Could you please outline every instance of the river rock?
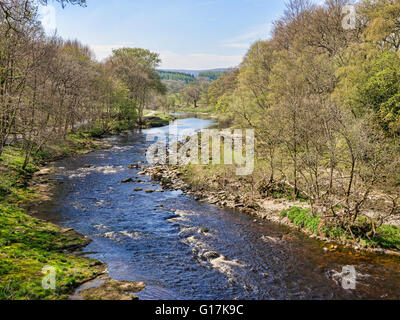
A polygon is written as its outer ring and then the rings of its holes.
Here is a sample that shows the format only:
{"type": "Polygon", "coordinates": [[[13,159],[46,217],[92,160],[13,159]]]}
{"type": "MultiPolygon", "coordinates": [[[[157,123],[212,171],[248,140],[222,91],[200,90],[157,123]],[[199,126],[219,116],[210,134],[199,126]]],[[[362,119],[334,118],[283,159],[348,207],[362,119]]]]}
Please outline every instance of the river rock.
{"type": "Polygon", "coordinates": [[[45,169],[41,169],[41,170],[36,172],[34,175],[36,176],[40,176],[49,175],[51,172],[52,171],[48,168],[43,168],[45,169]]]}
{"type": "Polygon", "coordinates": [[[133,182],[133,179],[131,178],[128,178],[124,179],[120,182],[125,183],[133,182]]]}
{"type": "Polygon", "coordinates": [[[214,251],[208,251],[204,253],[203,252],[202,257],[203,257],[207,259],[215,259],[219,257],[221,255],[214,251]]]}

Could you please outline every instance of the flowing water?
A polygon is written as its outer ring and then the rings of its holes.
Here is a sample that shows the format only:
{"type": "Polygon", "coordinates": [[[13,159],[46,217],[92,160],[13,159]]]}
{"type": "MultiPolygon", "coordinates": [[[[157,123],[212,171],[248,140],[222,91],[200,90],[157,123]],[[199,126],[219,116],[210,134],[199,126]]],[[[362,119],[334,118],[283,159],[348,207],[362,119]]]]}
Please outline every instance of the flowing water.
{"type": "MultiPolygon", "coordinates": [[[[53,201],[40,206],[38,216],[67,227],[74,228],[94,241],[84,249],[87,256],[107,262],[110,275],[113,279],[145,282],[148,288],[139,294],[140,299],[359,299],[380,298],[389,299],[400,298],[400,259],[382,255],[368,254],[342,248],[332,252],[323,250],[323,243],[280,225],[254,218],[242,213],[197,201],[179,191],[154,192],[134,191],[134,188],[161,190],[161,186],[147,177],[136,175],[141,169],[129,169],[128,165],[146,160],[145,151],[152,142],[146,140],[146,136],[162,131],[167,132],[169,127],[143,130],[108,138],[113,147],[106,150],[101,150],[56,162],[54,166],[57,170],[54,176],[58,186],[53,201]],[[342,266],[354,266],[356,271],[356,290],[346,290],[342,288],[342,266]],[[121,183],[122,179],[133,177],[134,183],[121,183]]],[[[197,130],[213,125],[212,121],[195,118],[177,119],[178,128],[197,130]]]]}

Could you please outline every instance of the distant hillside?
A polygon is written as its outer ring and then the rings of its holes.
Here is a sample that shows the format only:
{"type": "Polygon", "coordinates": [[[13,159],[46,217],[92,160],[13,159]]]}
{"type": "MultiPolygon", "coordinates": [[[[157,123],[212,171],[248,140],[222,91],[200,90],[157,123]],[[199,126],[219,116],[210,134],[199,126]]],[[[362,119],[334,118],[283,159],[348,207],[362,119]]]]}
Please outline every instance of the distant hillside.
{"type": "Polygon", "coordinates": [[[158,70],[157,72],[159,73],[161,80],[168,80],[183,81],[187,84],[196,80],[194,76],[193,75],[181,72],[170,71],[158,70]]]}
{"type": "Polygon", "coordinates": [[[211,80],[216,80],[221,76],[229,71],[230,70],[218,71],[210,71],[212,70],[208,71],[200,72],[197,77],[200,78],[207,78],[211,80]]]}
{"type": "Polygon", "coordinates": [[[191,75],[197,78],[198,77],[200,73],[211,72],[226,72],[231,70],[231,68],[216,68],[218,69],[202,70],[197,70],[171,69],[161,69],[158,71],[171,72],[175,72],[182,73],[186,74],[191,75]]]}

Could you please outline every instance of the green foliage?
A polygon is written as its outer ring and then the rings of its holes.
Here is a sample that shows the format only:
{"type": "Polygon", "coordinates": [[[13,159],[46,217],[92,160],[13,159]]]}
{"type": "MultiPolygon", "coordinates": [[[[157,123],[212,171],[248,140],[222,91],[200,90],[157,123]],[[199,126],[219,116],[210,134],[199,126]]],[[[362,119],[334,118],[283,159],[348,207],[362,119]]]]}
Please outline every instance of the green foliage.
{"type": "MultiPolygon", "coordinates": [[[[400,228],[395,226],[383,225],[381,227],[377,228],[376,233],[371,239],[364,234],[360,234],[359,243],[363,246],[371,246],[392,249],[400,249],[400,228]]],[[[320,218],[310,214],[310,210],[297,207],[291,207],[288,209],[282,210],[280,214],[281,217],[288,217],[288,219],[296,225],[302,228],[306,228],[315,234],[319,233],[320,218]]],[[[325,225],[322,229],[325,236],[332,239],[345,240],[351,240],[352,238],[350,234],[344,229],[338,226],[331,225],[327,226],[325,225]]],[[[360,217],[358,222],[361,224],[368,220],[364,217],[360,217]]]]}
{"type": "Polygon", "coordinates": [[[337,239],[349,239],[350,237],[351,236],[347,235],[344,229],[340,227],[336,226],[328,226],[330,227],[325,226],[323,229],[323,230],[325,234],[328,238],[337,239]]]}
{"type": "Polygon", "coordinates": [[[81,245],[86,242],[83,239],[62,233],[59,228],[54,225],[32,218],[21,210],[11,206],[0,205],[0,299],[56,299],[65,298],[67,294],[71,292],[76,285],[91,278],[100,272],[99,263],[94,260],[62,253],[63,250],[81,245]],[[47,265],[52,266],[56,269],[56,291],[42,289],[42,268],[47,265]]]}
{"type": "Polygon", "coordinates": [[[380,120],[383,127],[387,130],[396,133],[400,133],[400,102],[400,58],[396,53],[383,51],[373,56],[370,61],[365,62],[366,72],[362,78],[358,79],[360,82],[358,93],[358,100],[360,104],[360,108],[366,106],[374,110],[380,120]]]}
{"type": "Polygon", "coordinates": [[[17,201],[18,202],[26,198],[29,198],[29,192],[25,189],[26,181],[38,168],[33,164],[29,164],[23,171],[22,166],[24,162],[24,153],[20,148],[14,147],[6,147],[4,150],[0,158],[0,201],[4,200],[7,197],[11,197],[13,201],[17,201]]]}
{"type": "Polygon", "coordinates": [[[382,226],[378,228],[376,233],[374,237],[372,238],[371,242],[377,246],[390,249],[394,248],[396,249],[400,249],[400,230],[397,226],[382,225],[382,226]]]}
{"type": "Polygon", "coordinates": [[[103,129],[99,127],[94,127],[90,129],[87,132],[89,137],[95,138],[99,138],[103,136],[105,132],[104,129],[103,129]]]}
{"type": "Polygon", "coordinates": [[[302,228],[306,228],[311,231],[315,234],[319,234],[318,227],[320,223],[320,218],[311,214],[309,209],[305,209],[298,207],[293,206],[288,209],[282,211],[281,213],[281,217],[288,217],[288,219],[296,225],[302,228]]]}
{"type": "Polygon", "coordinates": [[[198,78],[207,78],[213,81],[218,79],[218,78],[222,76],[226,73],[230,71],[226,70],[222,70],[224,71],[207,71],[201,72],[198,74],[198,78]]]}
{"type": "Polygon", "coordinates": [[[157,71],[160,76],[161,80],[171,80],[184,81],[187,85],[188,83],[196,81],[196,78],[192,75],[184,73],[179,72],[175,72],[158,70],[157,71]]]}

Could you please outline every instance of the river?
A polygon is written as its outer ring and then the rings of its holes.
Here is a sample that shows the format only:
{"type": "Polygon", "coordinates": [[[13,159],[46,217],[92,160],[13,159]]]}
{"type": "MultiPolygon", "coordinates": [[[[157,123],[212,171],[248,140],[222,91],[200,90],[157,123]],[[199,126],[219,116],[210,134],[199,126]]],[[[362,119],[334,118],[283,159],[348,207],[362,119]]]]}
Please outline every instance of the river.
{"type": "MultiPolygon", "coordinates": [[[[388,256],[364,253],[344,248],[326,252],[322,243],[284,226],[251,217],[246,214],[197,201],[179,191],[160,192],[161,186],[148,177],[136,175],[141,169],[128,169],[130,164],[142,161],[146,164],[145,152],[151,142],[146,142],[146,136],[160,131],[168,131],[168,127],[131,131],[131,132],[107,138],[113,148],[61,160],[53,164],[57,172],[52,178],[57,185],[53,200],[37,208],[39,217],[76,230],[94,240],[84,249],[86,256],[104,261],[108,266],[109,274],[113,279],[145,282],[148,288],[137,295],[142,299],[372,299],[400,299],[400,262],[398,258],[388,256]],[[343,266],[354,266],[357,273],[356,289],[347,290],[342,287],[341,274],[343,266]],[[135,188],[159,190],[153,193],[133,190],[135,188]],[[120,183],[124,179],[133,177],[134,183],[120,183]],[[200,232],[206,228],[209,232],[200,232]]],[[[212,120],[195,118],[177,119],[178,128],[197,130],[214,125],[212,120]]]]}

